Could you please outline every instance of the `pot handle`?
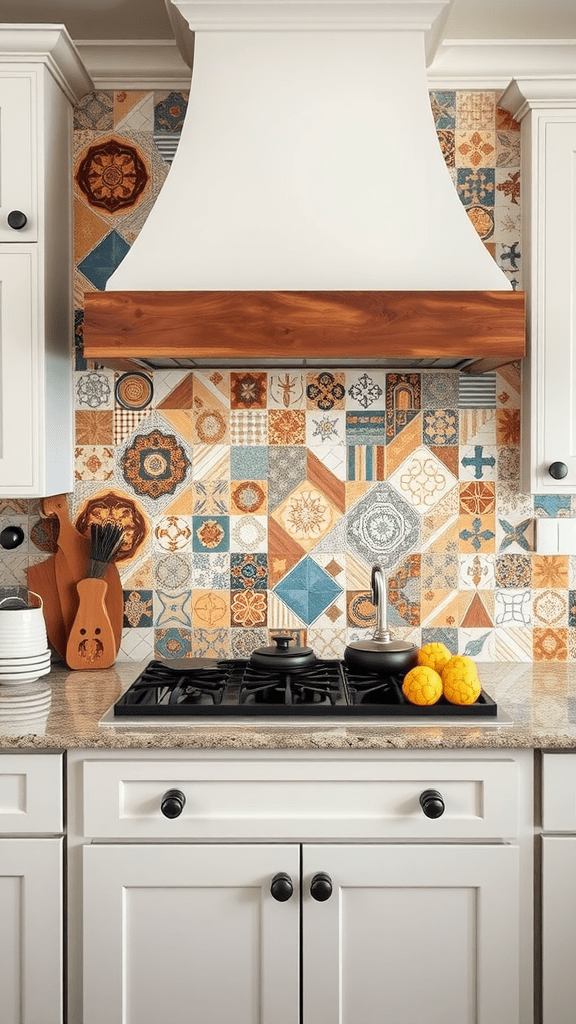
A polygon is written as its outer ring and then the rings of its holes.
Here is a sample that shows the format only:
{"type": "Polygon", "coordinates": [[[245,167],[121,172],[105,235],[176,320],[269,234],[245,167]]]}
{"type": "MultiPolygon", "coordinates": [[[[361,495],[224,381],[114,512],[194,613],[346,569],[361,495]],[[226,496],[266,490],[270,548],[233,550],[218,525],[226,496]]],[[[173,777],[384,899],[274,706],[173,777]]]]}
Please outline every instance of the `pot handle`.
{"type": "Polygon", "coordinates": [[[391,635],[387,623],[387,589],[386,578],[380,565],[374,565],[372,569],[371,579],[372,601],[376,608],[376,628],[373,635],[373,639],[381,642],[388,643],[391,641],[391,635]]]}

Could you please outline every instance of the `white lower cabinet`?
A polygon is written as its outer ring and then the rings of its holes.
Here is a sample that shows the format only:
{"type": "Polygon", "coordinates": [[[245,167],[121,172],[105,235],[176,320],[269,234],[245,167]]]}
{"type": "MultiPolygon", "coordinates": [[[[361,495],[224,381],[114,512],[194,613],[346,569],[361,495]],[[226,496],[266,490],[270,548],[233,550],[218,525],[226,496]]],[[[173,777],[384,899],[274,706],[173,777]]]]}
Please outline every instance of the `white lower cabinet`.
{"type": "Polygon", "coordinates": [[[63,835],[49,835],[44,833],[63,833],[62,760],[61,755],[1,754],[0,759],[0,1021],[4,1024],[61,1024],[64,1018],[63,972],[63,835]]]}
{"type": "MultiPolygon", "coordinates": [[[[531,1009],[521,1010],[521,935],[527,927],[531,946],[531,842],[520,842],[519,807],[523,802],[522,822],[528,819],[531,761],[513,757],[475,756],[331,756],[200,757],[122,758],[78,754],[71,777],[71,802],[83,824],[71,846],[72,888],[82,889],[82,909],[76,914],[77,940],[83,944],[83,996],[70,1008],[70,1024],[406,1024],[530,1024],[531,1009]],[[441,792],[446,810],[439,818],[428,818],[421,807],[420,795],[431,788],[441,792]],[[161,813],[163,799],[174,789],[181,797],[172,820],[161,813]]],[[[532,976],[528,968],[524,1006],[532,1004],[532,976]]]]}
{"type": "Polygon", "coordinates": [[[542,891],[542,1024],[573,1024],[576,1019],[576,753],[557,754],[552,753],[542,755],[542,824],[544,832],[541,838],[542,891]]]}

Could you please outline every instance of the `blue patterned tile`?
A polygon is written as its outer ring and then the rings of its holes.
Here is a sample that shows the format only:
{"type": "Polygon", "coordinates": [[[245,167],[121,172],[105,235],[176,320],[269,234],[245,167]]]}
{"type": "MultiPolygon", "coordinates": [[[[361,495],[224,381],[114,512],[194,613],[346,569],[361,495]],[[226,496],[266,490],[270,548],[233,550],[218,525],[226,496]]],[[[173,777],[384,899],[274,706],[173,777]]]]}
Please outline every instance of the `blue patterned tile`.
{"type": "Polygon", "coordinates": [[[225,516],[193,516],[193,552],[223,552],[229,550],[229,518],[225,516]]]}
{"type": "Polygon", "coordinates": [[[454,129],[456,122],[456,92],[451,90],[445,91],[430,91],[430,99],[435,125],[437,129],[454,129]]]}
{"type": "Polygon", "coordinates": [[[463,167],[457,169],[457,189],[460,199],[464,206],[494,206],[495,186],[495,169],[483,167],[474,169],[463,167]]]}
{"type": "Polygon", "coordinates": [[[102,240],[81,262],[78,266],[79,271],[99,290],[104,290],[109,278],[125,257],[130,247],[123,237],[113,230],[106,235],[102,240]]]}
{"type": "Polygon", "coordinates": [[[187,110],[188,100],[182,92],[178,92],[172,91],[164,98],[155,104],[154,109],[154,133],[167,132],[171,133],[181,132],[187,110]]]}
{"type": "Polygon", "coordinates": [[[421,642],[423,646],[430,643],[443,643],[453,655],[458,653],[458,630],[455,628],[445,627],[431,628],[423,628],[421,642]]]}
{"type": "Polygon", "coordinates": [[[293,568],[274,589],[274,593],[304,622],[309,625],[325,611],[342,592],[341,588],[311,557],[307,556],[293,568]]]}
{"type": "Polygon", "coordinates": [[[560,515],[568,515],[571,508],[571,500],[569,496],[561,495],[549,495],[534,495],[534,508],[536,513],[544,513],[546,516],[554,518],[560,515]]]}
{"type": "Polygon", "coordinates": [[[268,447],[262,446],[232,446],[230,456],[231,479],[236,480],[250,479],[257,480],[266,479],[268,472],[268,447]]]}
{"type": "Polygon", "coordinates": [[[230,590],[247,590],[266,591],[268,586],[268,559],[265,553],[232,553],[230,560],[230,590]]]}
{"type": "Polygon", "coordinates": [[[384,410],[380,409],[369,410],[371,411],[347,411],[346,416],[346,444],[351,445],[381,445],[385,443],[385,433],[386,419],[384,410]]]}
{"type": "Polygon", "coordinates": [[[152,616],[153,598],[153,594],[152,590],[123,590],[124,614],[123,627],[138,628],[151,627],[153,624],[152,616]]]}

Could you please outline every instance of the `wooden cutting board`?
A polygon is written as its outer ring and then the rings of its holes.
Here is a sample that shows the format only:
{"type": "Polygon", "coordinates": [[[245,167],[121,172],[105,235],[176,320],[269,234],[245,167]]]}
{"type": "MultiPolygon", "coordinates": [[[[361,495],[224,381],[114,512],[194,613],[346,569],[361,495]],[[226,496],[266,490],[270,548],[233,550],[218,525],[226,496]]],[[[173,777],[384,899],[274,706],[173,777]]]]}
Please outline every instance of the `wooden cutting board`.
{"type": "MultiPolygon", "coordinates": [[[[58,593],[64,626],[66,631],[66,639],[70,635],[79,606],[78,583],[88,576],[91,547],[90,539],[79,533],[70,520],[66,496],[64,494],[43,499],[43,509],[46,515],[56,515],[59,521],[58,551],[55,557],[55,573],[58,593]]],[[[113,632],[116,654],[119,649],[122,635],[123,615],[123,595],[121,582],[116,564],[112,562],[108,565],[104,578],[107,584],[105,602],[107,615],[113,632]]]]}
{"type": "Polygon", "coordinates": [[[110,667],[114,662],[116,654],[115,640],[105,604],[107,589],[106,580],[99,578],[86,578],[79,581],[77,588],[79,599],[79,606],[69,635],[66,652],[66,661],[71,669],[94,669],[110,667]]]}
{"type": "Polygon", "coordinates": [[[27,569],[28,588],[41,596],[43,604],[43,612],[47,634],[50,643],[59,656],[64,660],[66,655],[67,633],[62,616],[55,572],[55,555],[51,555],[48,559],[36,565],[31,565],[27,569]]]}

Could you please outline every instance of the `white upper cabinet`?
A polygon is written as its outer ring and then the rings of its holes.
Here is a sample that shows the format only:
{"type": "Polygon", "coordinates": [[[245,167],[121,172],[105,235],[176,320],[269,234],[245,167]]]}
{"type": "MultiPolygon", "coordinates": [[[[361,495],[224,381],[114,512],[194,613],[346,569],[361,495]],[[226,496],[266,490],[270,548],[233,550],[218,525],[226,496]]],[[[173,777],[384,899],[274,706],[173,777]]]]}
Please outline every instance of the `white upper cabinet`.
{"type": "Polygon", "coordinates": [[[73,356],[72,241],[72,108],[77,99],[91,89],[91,82],[65,29],[52,26],[0,26],[0,497],[37,497],[73,490],[73,419],[72,378],[73,356]]]}
{"type": "Polygon", "coordinates": [[[576,89],[576,76],[566,79],[515,79],[500,101],[522,124],[522,154],[523,222],[527,227],[523,245],[523,258],[526,274],[528,341],[528,354],[523,365],[522,458],[522,488],[529,493],[576,494],[576,89]]]}

